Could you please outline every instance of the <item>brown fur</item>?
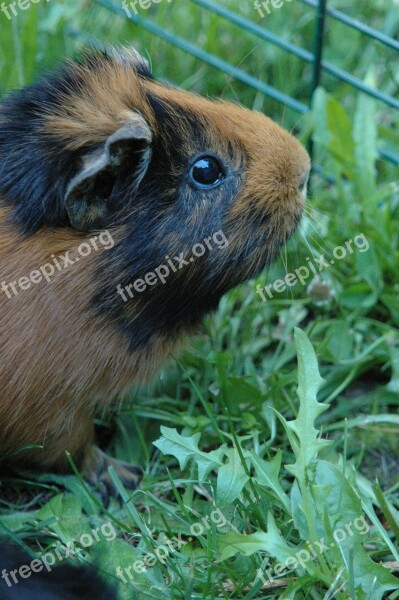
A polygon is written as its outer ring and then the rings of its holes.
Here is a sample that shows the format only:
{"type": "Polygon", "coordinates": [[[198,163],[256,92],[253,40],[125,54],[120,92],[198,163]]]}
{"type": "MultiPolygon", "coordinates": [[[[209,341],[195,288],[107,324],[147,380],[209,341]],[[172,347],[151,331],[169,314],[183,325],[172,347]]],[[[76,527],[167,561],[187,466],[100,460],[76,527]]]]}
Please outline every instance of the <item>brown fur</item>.
{"type": "MultiPolygon", "coordinates": [[[[94,317],[89,306],[93,272],[92,261],[98,259],[98,253],[93,251],[91,255],[83,258],[64,272],[58,273],[50,283],[43,281],[9,299],[5,294],[0,294],[0,330],[2,342],[0,372],[0,388],[2,392],[0,407],[0,420],[2,428],[0,454],[30,443],[43,444],[46,448],[39,461],[45,466],[65,464],[65,449],[73,455],[92,440],[94,408],[101,409],[111,404],[118,393],[123,393],[133,381],[146,381],[155,373],[170,350],[172,345],[161,341],[149,350],[147,355],[129,352],[128,344],[111,325],[94,317]]],[[[79,244],[90,237],[68,230],[40,231],[31,238],[25,238],[6,222],[8,210],[3,208],[0,212],[0,252],[3,280],[15,281],[43,265],[52,261],[51,256],[74,250],[79,244]]],[[[25,464],[29,461],[25,452],[20,458],[25,464]]],[[[118,230],[112,232],[113,240],[118,241],[118,230]]]]}

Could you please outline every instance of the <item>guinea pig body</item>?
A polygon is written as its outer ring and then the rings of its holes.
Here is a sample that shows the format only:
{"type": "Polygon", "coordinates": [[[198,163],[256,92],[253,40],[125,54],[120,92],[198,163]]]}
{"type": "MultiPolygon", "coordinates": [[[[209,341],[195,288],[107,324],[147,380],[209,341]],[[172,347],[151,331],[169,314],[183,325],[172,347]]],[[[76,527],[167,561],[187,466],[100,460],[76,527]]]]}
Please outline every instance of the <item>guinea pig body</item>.
{"type": "Polygon", "coordinates": [[[0,453],[12,452],[25,444],[38,444],[44,448],[18,454],[23,465],[66,470],[65,450],[70,452],[90,481],[104,480],[109,459],[93,447],[93,416],[96,410],[105,410],[134,383],[149,380],[164,359],[218,302],[226,291],[256,274],[275,257],[300,220],[305,200],[310,164],[306,151],[293,137],[263,115],[226,102],[211,101],[180,90],[163,86],[153,80],[144,61],[133,51],[89,55],[7,98],[0,108],[0,252],[1,269],[0,312],[0,453]]]}

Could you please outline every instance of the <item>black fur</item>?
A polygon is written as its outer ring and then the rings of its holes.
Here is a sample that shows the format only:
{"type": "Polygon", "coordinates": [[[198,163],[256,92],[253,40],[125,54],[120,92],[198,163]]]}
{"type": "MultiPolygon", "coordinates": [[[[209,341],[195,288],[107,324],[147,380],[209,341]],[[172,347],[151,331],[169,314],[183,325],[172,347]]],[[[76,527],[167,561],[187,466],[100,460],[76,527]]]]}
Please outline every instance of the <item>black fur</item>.
{"type": "Polygon", "coordinates": [[[4,568],[8,572],[18,569],[23,565],[30,565],[32,558],[18,547],[11,545],[2,545],[0,549],[0,600],[116,600],[117,596],[115,591],[105,584],[94,568],[78,568],[65,564],[53,569],[49,573],[44,566],[42,572],[32,574],[25,579],[16,574],[18,583],[14,583],[10,575],[11,588],[7,584],[5,578],[1,578],[2,573],[4,568]]]}
{"type": "Polygon", "coordinates": [[[45,225],[54,226],[67,226],[68,221],[64,206],[64,197],[67,184],[77,170],[79,162],[79,155],[65,150],[64,146],[53,137],[45,137],[38,131],[43,123],[43,111],[56,109],[61,104],[61,95],[67,91],[73,83],[73,75],[71,67],[66,67],[55,75],[43,77],[35,84],[18,91],[4,100],[0,106],[0,193],[13,207],[13,221],[27,234],[32,234],[45,225]]]}

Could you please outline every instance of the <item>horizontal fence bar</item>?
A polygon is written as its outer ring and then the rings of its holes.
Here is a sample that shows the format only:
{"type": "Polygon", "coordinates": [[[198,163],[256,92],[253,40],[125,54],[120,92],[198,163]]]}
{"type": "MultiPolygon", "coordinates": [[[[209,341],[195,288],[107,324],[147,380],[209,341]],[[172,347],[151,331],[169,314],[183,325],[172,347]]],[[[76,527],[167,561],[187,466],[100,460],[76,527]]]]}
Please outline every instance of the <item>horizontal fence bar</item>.
{"type": "Polygon", "coordinates": [[[298,57],[308,62],[313,62],[313,54],[307,50],[303,49],[298,46],[286,41],[252,21],[224,7],[219,6],[215,2],[208,0],[190,0],[194,3],[224,18],[232,23],[264,40],[268,41],[298,57]]]}
{"type": "MultiPolygon", "coordinates": [[[[385,45],[394,50],[399,51],[399,42],[393,38],[345,14],[338,10],[331,8],[327,8],[327,15],[333,18],[371,38],[385,45]]],[[[318,0],[299,0],[303,3],[314,8],[318,8],[318,0]]]]}
{"type": "MultiPolygon", "coordinates": [[[[315,59],[314,55],[310,52],[282,39],[259,25],[239,15],[228,9],[219,6],[211,0],[190,0],[194,3],[224,18],[234,24],[264,40],[265,40],[285,50],[310,64],[314,63],[315,59]]],[[[399,109],[399,100],[390,95],[375,89],[343,70],[326,61],[322,61],[321,65],[323,70],[332,76],[348,84],[362,92],[394,108],[399,109]]],[[[319,6],[316,2],[314,6],[319,6]]]]}
{"type": "Polygon", "coordinates": [[[399,109],[399,100],[392,96],[369,86],[357,78],[351,75],[347,72],[326,62],[322,61],[322,67],[326,72],[363,93],[372,97],[396,109],[399,109]]]}
{"type": "Polygon", "coordinates": [[[304,104],[283,93],[269,85],[246,73],[240,69],[217,57],[203,50],[177,35],[170,33],[150,20],[134,15],[128,17],[123,9],[110,0],[96,0],[97,3],[102,5],[112,11],[121,15],[126,19],[140,26],[199,59],[231,76],[292,109],[302,114],[308,111],[308,107],[304,104]]]}
{"type": "Polygon", "coordinates": [[[386,160],[396,165],[399,165],[399,156],[395,155],[395,154],[388,150],[383,149],[379,149],[379,154],[381,158],[386,160]]]}

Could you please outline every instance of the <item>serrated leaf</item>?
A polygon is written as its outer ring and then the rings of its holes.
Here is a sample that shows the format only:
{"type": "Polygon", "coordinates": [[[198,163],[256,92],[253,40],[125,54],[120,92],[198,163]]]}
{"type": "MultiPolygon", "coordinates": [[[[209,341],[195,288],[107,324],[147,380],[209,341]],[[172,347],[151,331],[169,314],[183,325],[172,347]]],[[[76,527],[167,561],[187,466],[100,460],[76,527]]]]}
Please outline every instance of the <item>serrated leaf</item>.
{"type": "Polygon", "coordinates": [[[174,429],[163,426],[161,428],[162,437],[153,443],[164,455],[172,455],[178,460],[181,470],[185,468],[190,458],[196,462],[198,469],[198,479],[201,484],[212,470],[223,465],[222,458],[225,452],[225,447],[224,445],[216,450],[207,453],[200,450],[198,446],[201,436],[200,432],[191,436],[184,436],[180,434],[174,429]]]}
{"type": "Polygon", "coordinates": [[[217,543],[220,554],[218,559],[221,561],[225,560],[237,554],[241,554],[249,556],[261,550],[266,551],[280,562],[284,562],[285,560],[293,555],[295,549],[290,547],[280,533],[275,523],[273,516],[269,512],[268,519],[268,532],[262,532],[262,531],[247,535],[232,531],[218,537],[217,543]]]}
{"type": "Polygon", "coordinates": [[[358,597],[381,599],[387,590],[398,589],[398,580],[383,566],[374,562],[363,548],[365,536],[369,528],[365,519],[360,498],[350,482],[336,466],[326,461],[320,460],[317,464],[314,490],[315,500],[315,510],[324,521],[326,530],[325,534],[328,544],[334,543],[339,550],[347,569],[352,571],[355,589],[360,589],[364,593],[358,597]],[[339,538],[332,537],[332,532],[339,533],[339,538]],[[373,595],[369,596],[369,590],[373,588],[373,595]]]}
{"type": "Polygon", "coordinates": [[[282,452],[278,451],[276,455],[271,461],[267,462],[259,457],[252,450],[249,454],[249,458],[254,466],[256,474],[254,477],[255,481],[260,485],[270,488],[280,500],[288,513],[290,509],[290,501],[288,496],[284,491],[280,484],[279,479],[282,457],[282,452]]]}
{"type": "Polygon", "coordinates": [[[226,454],[228,458],[228,462],[219,468],[217,480],[217,495],[218,505],[223,508],[231,503],[237,498],[239,497],[243,489],[249,478],[245,471],[244,467],[241,461],[240,456],[236,448],[226,450],[226,454]]]}
{"type": "Polygon", "coordinates": [[[297,391],[300,403],[297,419],[288,422],[280,416],[289,436],[290,441],[296,460],[295,464],[286,466],[287,470],[298,478],[303,478],[306,469],[316,457],[319,451],[331,443],[319,438],[319,433],[314,424],[317,418],[328,409],[328,405],[317,402],[317,393],[323,381],[319,373],[317,359],[313,347],[306,334],[300,328],[295,328],[295,343],[298,355],[298,386],[297,391]]]}

